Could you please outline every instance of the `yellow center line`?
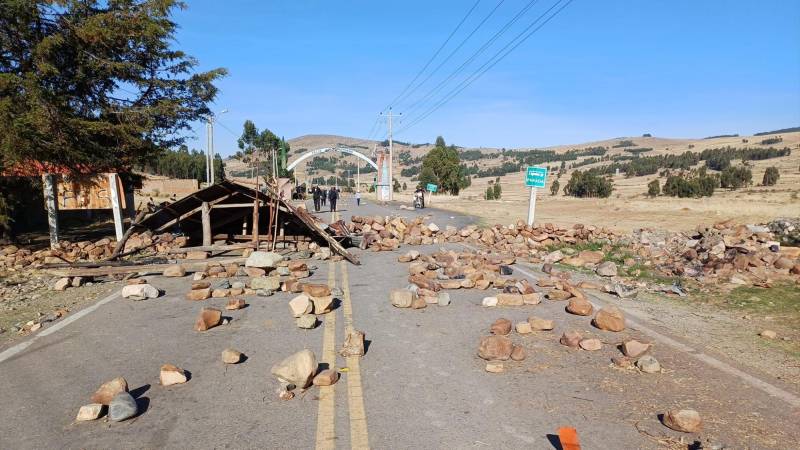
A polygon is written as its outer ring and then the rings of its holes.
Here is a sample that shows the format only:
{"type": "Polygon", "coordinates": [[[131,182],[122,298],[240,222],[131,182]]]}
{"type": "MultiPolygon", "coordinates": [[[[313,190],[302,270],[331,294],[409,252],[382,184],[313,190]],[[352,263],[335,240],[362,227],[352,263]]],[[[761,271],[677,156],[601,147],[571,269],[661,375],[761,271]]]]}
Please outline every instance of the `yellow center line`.
{"type": "MultiPolygon", "coordinates": [[[[335,420],[335,385],[320,387],[316,441],[316,449],[334,449],[336,439],[334,418],[335,420]]],[[[324,321],[322,362],[327,364],[329,369],[335,369],[336,358],[335,345],[336,315],[334,311],[325,315],[324,321]]],[[[333,289],[335,286],[335,280],[336,266],[334,262],[328,264],[329,268],[328,277],[328,286],[333,289]]]]}
{"type": "MultiPolygon", "coordinates": [[[[360,368],[360,356],[352,356],[346,358],[348,369],[347,377],[351,443],[352,449],[368,449],[369,445],[366,415],[364,404],[360,368]]],[[[347,263],[343,260],[340,264],[342,282],[343,300],[342,305],[345,324],[345,332],[347,333],[353,330],[352,304],[351,299],[347,263]]]]}

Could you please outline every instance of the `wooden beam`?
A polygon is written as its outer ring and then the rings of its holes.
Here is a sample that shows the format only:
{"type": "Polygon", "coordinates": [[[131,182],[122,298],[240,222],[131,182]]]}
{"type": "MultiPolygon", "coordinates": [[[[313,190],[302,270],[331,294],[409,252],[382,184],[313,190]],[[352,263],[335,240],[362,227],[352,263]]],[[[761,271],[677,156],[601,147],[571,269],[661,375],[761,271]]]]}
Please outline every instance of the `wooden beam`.
{"type": "Polygon", "coordinates": [[[249,242],[247,243],[220,245],[207,245],[191,247],[173,248],[168,250],[168,253],[175,254],[185,253],[191,251],[219,252],[226,251],[253,248],[254,244],[249,242]]]}
{"type": "MultiPolygon", "coordinates": [[[[49,273],[57,276],[66,277],[72,277],[79,276],[88,277],[116,275],[135,273],[144,274],[160,274],[166,268],[172,265],[171,263],[157,264],[109,267],[91,268],[77,268],[55,269],[46,270],[49,273]]],[[[209,260],[179,260],[177,261],[188,273],[203,271],[206,269],[209,260]]],[[[234,263],[241,264],[245,262],[247,258],[239,257],[234,258],[216,259],[212,262],[224,265],[234,263]]]]}
{"type": "Polygon", "coordinates": [[[210,212],[210,207],[208,202],[202,202],[201,206],[203,246],[210,246],[212,243],[211,227],[210,212]]]}
{"type": "MultiPolygon", "coordinates": [[[[217,204],[212,206],[212,209],[227,208],[249,208],[253,207],[253,203],[229,203],[231,204],[225,203],[227,204],[217,204]]],[[[262,206],[264,206],[263,203],[262,206]]]]}

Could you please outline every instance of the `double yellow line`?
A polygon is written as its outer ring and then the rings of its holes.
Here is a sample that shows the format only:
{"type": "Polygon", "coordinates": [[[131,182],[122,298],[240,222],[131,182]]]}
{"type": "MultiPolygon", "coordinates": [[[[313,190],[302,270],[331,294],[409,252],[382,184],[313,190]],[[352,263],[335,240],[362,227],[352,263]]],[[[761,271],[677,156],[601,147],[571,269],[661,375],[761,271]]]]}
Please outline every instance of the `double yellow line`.
{"type": "MultiPolygon", "coordinates": [[[[369,449],[366,414],[364,404],[360,368],[360,356],[346,357],[348,370],[346,374],[347,380],[347,396],[349,409],[351,449],[369,449]]],[[[334,449],[336,441],[335,424],[335,385],[320,387],[320,401],[318,411],[316,442],[316,449],[334,449]]],[[[324,315],[323,347],[322,360],[331,369],[336,369],[336,353],[335,346],[336,324],[336,310],[324,315]]],[[[339,264],[341,275],[341,287],[343,294],[342,307],[345,323],[345,334],[354,329],[353,325],[352,304],[347,266],[347,262],[341,260],[339,264]]],[[[336,263],[329,261],[328,286],[334,288],[336,284],[336,263]]],[[[338,213],[334,212],[332,216],[332,221],[336,220],[338,213]]]]}

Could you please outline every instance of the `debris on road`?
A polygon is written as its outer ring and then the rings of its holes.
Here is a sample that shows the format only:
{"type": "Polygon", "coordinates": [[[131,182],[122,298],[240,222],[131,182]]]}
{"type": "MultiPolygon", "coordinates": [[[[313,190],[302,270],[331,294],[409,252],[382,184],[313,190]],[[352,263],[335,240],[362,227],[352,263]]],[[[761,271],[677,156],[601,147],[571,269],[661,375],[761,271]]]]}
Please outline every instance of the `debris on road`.
{"type": "Polygon", "coordinates": [[[600,309],[595,316],[592,322],[596,327],[602,330],[617,332],[623,331],[625,328],[625,318],[623,312],[615,306],[609,305],[600,309]]]}
{"type": "Polygon", "coordinates": [[[222,319],[221,313],[220,309],[205,307],[201,309],[200,314],[196,322],[194,327],[195,331],[205,331],[216,326],[220,324],[222,319]]]}
{"type": "Polygon", "coordinates": [[[588,338],[586,339],[582,339],[579,343],[580,348],[584,350],[591,351],[596,351],[602,349],[602,344],[600,340],[596,338],[588,338]]]}
{"type": "Polygon", "coordinates": [[[358,356],[360,357],[365,355],[365,334],[361,331],[353,329],[348,329],[345,338],[342,348],[340,349],[339,354],[344,357],[358,356]]]}
{"type": "Polygon", "coordinates": [[[645,355],[636,360],[636,367],[640,370],[645,373],[657,373],[661,371],[661,366],[657,359],[650,355],[645,355]]]}
{"type": "Polygon", "coordinates": [[[245,300],[233,298],[228,300],[225,307],[226,310],[238,310],[243,308],[247,305],[246,304],[245,300]]]}
{"type": "Polygon", "coordinates": [[[505,368],[503,364],[499,362],[489,362],[485,365],[485,369],[487,372],[494,373],[501,373],[505,371],[505,368]]]}
{"type": "Polygon", "coordinates": [[[141,300],[155,298],[159,297],[160,291],[151,285],[149,284],[129,284],[124,286],[121,292],[121,297],[133,300],[141,300]]]}
{"type": "Polygon", "coordinates": [[[508,337],[492,335],[493,336],[485,336],[481,338],[478,350],[478,356],[483,359],[491,361],[496,360],[508,360],[513,350],[513,343],[508,337]]]}
{"type": "Polygon", "coordinates": [[[138,407],[136,401],[131,394],[126,391],[116,394],[109,404],[108,416],[111,421],[119,422],[135,416],[138,412],[138,407]]]}
{"type": "Polygon", "coordinates": [[[338,381],[340,376],[338,371],[331,369],[326,369],[319,372],[313,379],[312,384],[316,386],[329,386],[334,384],[338,381]]]}
{"type": "Polygon", "coordinates": [[[312,329],[316,327],[317,323],[317,319],[315,315],[311,314],[303,314],[296,318],[296,327],[303,329],[312,329]]]}
{"type": "Polygon", "coordinates": [[[93,403],[87,405],[81,406],[75,420],[79,422],[82,421],[90,421],[95,420],[102,416],[105,407],[106,406],[98,403],[93,403]]]}
{"type": "Polygon", "coordinates": [[[575,348],[579,347],[580,341],[581,343],[582,338],[581,334],[577,331],[571,330],[572,331],[567,331],[563,333],[559,341],[563,345],[570,347],[575,348]]]}
{"type": "Polygon", "coordinates": [[[499,318],[490,326],[489,333],[496,335],[508,335],[511,331],[512,327],[512,323],[510,320],[503,318],[499,318]]]}

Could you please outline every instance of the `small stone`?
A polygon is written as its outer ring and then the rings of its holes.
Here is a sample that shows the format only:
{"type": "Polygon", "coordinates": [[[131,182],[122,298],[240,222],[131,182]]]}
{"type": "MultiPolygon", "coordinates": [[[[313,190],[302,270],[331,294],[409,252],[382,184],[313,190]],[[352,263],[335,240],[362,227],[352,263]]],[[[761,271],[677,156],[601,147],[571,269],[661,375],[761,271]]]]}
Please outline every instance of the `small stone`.
{"type": "Polygon", "coordinates": [[[266,273],[266,270],[260,268],[250,267],[245,267],[243,270],[246,275],[253,278],[263,277],[266,273]]]}
{"type": "Polygon", "coordinates": [[[587,300],[579,297],[572,297],[566,307],[566,311],[570,312],[570,313],[582,316],[587,316],[591,315],[593,311],[593,307],[591,303],[587,300]]]}
{"type": "Polygon", "coordinates": [[[615,263],[610,261],[605,261],[597,266],[596,271],[597,274],[604,277],[612,277],[617,276],[617,271],[618,273],[617,267],[615,263]]]}
{"type": "Polygon", "coordinates": [[[62,291],[66,290],[70,285],[71,287],[71,279],[67,277],[63,278],[61,278],[55,282],[54,286],[53,284],[53,289],[58,291],[62,291]]]}
{"type": "Polygon", "coordinates": [[[347,331],[343,345],[339,352],[340,355],[344,357],[359,356],[363,356],[365,353],[365,334],[358,330],[352,329],[347,331]]]}
{"type": "Polygon", "coordinates": [[[167,266],[162,273],[163,276],[168,277],[182,277],[186,275],[186,270],[182,265],[178,264],[167,266]]]}
{"type": "Polygon", "coordinates": [[[193,282],[194,281],[198,281],[202,280],[207,277],[207,274],[204,272],[195,272],[192,277],[193,282]]]}
{"type": "Polygon", "coordinates": [[[223,350],[222,355],[222,359],[223,363],[228,364],[237,364],[242,361],[243,354],[236,350],[228,348],[228,349],[223,350]]]}
{"type": "Polygon", "coordinates": [[[229,299],[225,307],[226,310],[238,310],[243,308],[247,305],[246,304],[245,300],[241,299],[229,299]]]}
{"type": "Polygon", "coordinates": [[[281,284],[280,277],[272,276],[273,277],[268,277],[252,278],[250,281],[250,288],[256,290],[262,289],[275,291],[281,289],[281,284]]]}
{"type": "Polygon", "coordinates": [[[191,290],[208,289],[211,285],[211,283],[207,281],[196,281],[191,284],[191,290]]]}
{"type": "Polygon", "coordinates": [[[77,276],[79,277],[73,277],[71,281],[71,286],[74,287],[79,287],[83,285],[85,280],[84,277],[83,277],[77,276]]]}
{"type": "Polygon", "coordinates": [[[505,371],[504,365],[502,363],[498,362],[488,362],[485,367],[486,372],[493,373],[501,373],[505,371]]]}
{"type": "Polygon", "coordinates": [[[166,364],[161,367],[160,372],[160,382],[162,386],[168,386],[176,384],[182,384],[187,382],[187,378],[186,374],[184,370],[178,367],[171,364],[166,364]]]}
{"type": "Polygon", "coordinates": [[[412,302],[411,308],[414,309],[422,309],[427,307],[427,304],[426,297],[415,297],[412,302]]]}
{"type": "Polygon", "coordinates": [[[526,353],[525,349],[521,346],[517,346],[515,345],[510,355],[510,358],[515,361],[521,361],[525,359],[526,357],[526,353]]]}
{"type": "Polygon", "coordinates": [[[412,291],[405,289],[395,289],[390,292],[390,296],[391,304],[396,307],[401,308],[410,308],[416,295],[412,291]]]}
{"type": "Polygon", "coordinates": [[[482,301],[482,306],[487,307],[493,307],[497,306],[498,302],[498,301],[497,297],[484,297],[482,301]]]}
{"type": "Polygon", "coordinates": [[[332,310],[333,306],[334,297],[331,295],[320,297],[310,297],[313,305],[313,313],[319,315],[328,313],[332,310]]]}
{"type": "Polygon", "coordinates": [[[515,329],[518,334],[528,334],[532,333],[533,330],[530,323],[526,321],[527,322],[520,322],[515,325],[515,329]]]}
{"type": "Polygon", "coordinates": [[[103,413],[104,405],[97,403],[93,403],[91,404],[85,405],[80,408],[75,421],[89,421],[98,419],[103,413]]]}
{"type": "Polygon", "coordinates": [[[192,289],[185,295],[188,300],[198,301],[207,299],[211,297],[212,293],[211,288],[206,288],[202,289],[192,289]]]}
{"type": "Polygon", "coordinates": [[[642,372],[647,373],[656,373],[661,371],[661,367],[659,362],[653,357],[649,355],[645,355],[640,358],[636,361],[636,365],[642,372]]]}
{"type": "Polygon", "coordinates": [[[302,283],[302,291],[308,295],[314,297],[323,297],[331,295],[331,289],[328,285],[324,284],[308,283],[302,283]]]}
{"type": "Polygon", "coordinates": [[[286,401],[293,399],[295,395],[294,392],[289,391],[285,390],[281,390],[279,393],[279,399],[286,401]]]}
{"type": "Polygon", "coordinates": [[[439,292],[437,296],[437,304],[440,306],[446,306],[450,305],[451,301],[451,299],[449,293],[443,292],[439,292]]]}
{"type": "Polygon", "coordinates": [[[523,303],[526,305],[535,305],[541,303],[543,295],[542,293],[531,293],[529,294],[522,294],[523,299],[523,303]]]}
{"type": "Polygon", "coordinates": [[[572,330],[563,333],[559,341],[563,345],[570,347],[575,348],[579,347],[580,342],[582,338],[581,334],[577,331],[572,330]]]}
{"type": "Polygon", "coordinates": [[[336,370],[332,369],[326,369],[319,372],[313,379],[312,383],[316,386],[329,386],[335,384],[339,379],[339,374],[336,370]]]}
{"type": "Polygon", "coordinates": [[[286,358],[272,367],[271,373],[283,382],[291,383],[305,389],[310,383],[315,373],[317,366],[317,362],[314,354],[311,350],[305,349],[286,358]]]}
{"type": "Polygon", "coordinates": [[[103,383],[97,391],[92,395],[91,399],[92,403],[96,403],[106,405],[110,404],[115,395],[121,392],[127,392],[128,388],[127,381],[122,377],[117,377],[107,382],[103,383]]]}
{"type": "Polygon", "coordinates": [[[127,392],[120,392],[113,398],[109,405],[109,409],[108,416],[111,421],[119,422],[135,416],[138,411],[136,400],[127,392]]]}
{"type": "Polygon", "coordinates": [[[230,289],[224,289],[218,288],[213,290],[211,294],[212,298],[223,298],[228,296],[230,291],[228,290],[230,289]]]}
{"type": "Polygon", "coordinates": [[[674,430],[682,432],[691,433],[699,432],[702,428],[702,420],[700,414],[694,410],[670,410],[663,415],[663,421],[664,425],[674,430]]]}
{"type": "Polygon", "coordinates": [[[554,321],[540,318],[535,316],[529,316],[528,321],[534,331],[548,331],[554,329],[554,321]]]}
{"type": "Polygon", "coordinates": [[[296,324],[298,328],[307,329],[314,329],[317,323],[317,319],[315,315],[311,314],[301,314],[296,320],[296,324]]]}
{"type": "Polygon", "coordinates": [[[600,340],[595,338],[589,338],[587,339],[583,339],[579,342],[579,346],[584,350],[591,351],[596,351],[602,349],[602,344],[600,340]]]}
{"type": "Polygon", "coordinates": [[[571,293],[565,290],[557,289],[551,289],[546,295],[548,299],[556,301],[561,301],[566,300],[572,297],[571,293]]]}
{"type": "Polygon", "coordinates": [[[313,309],[313,305],[309,297],[305,294],[301,294],[292,299],[289,304],[290,309],[294,317],[297,318],[304,314],[310,314],[313,309]]]}
{"type": "Polygon", "coordinates": [[[38,331],[42,326],[42,324],[40,323],[33,323],[35,324],[31,325],[30,330],[32,332],[38,331]]]}
{"type": "Polygon", "coordinates": [[[122,297],[137,300],[145,299],[150,298],[157,298],[160,294],[159,290],[149,284],[138,284],[134,285],[127,285],[123,287],[121,294],[122,297]]]}
{"type": "Polygon", "coordinates": [[[512,323],[510,320],[503,318],[498,318],[490,327],[490,333],[496,335],[508,335],[511,331],[512,327],[512,323]]]}
{"type": "Polygon", "coordinates": [[[205,331],[218,325],[221,323],[221,311],[215,308],[202,308],[199,316],[195,324],[194,329],[196,331],[205,331]]]}
{"type": "Polygon", "coordinates": [[[647,352],[650,348],[650,344],[646,344],[633,339],[631,339],[623,342],[621,346],[624,355],[630,358],[637,358],[647,352]]]}
{"type": "Polygon", "coordinates": [[[246,284],[244,282],[240,281],[236,281],[231,284],[231,289],[244,289],[246,288],[246,284]]]}
{"type": "Polygon", "coordinates": [[[771,330],[765,330],[758,334],[764,338],[771,339],[775,339],[777,338],[777,334],[775,331],[771,330]]]}
{"type": "Polygon", "coordinates": [[[613,357],[612,358],[612,363],[616,366],[622,368],[628,368],[632,366],[634,361],[630,358],[625,356],[615,356],[613,357]]]}
{"type": "Polygon", "coordinates": [[[511,353],[513,350],[513,344],[511,340],[504,336],[494,336],[486,336],[482,337],[479,344],[478,355],[481,358],[487,360],[506,360],[510,358],[511,353]]]}
{"type": "Polygon", "coordinates": [[[496,296],[497,302],[497,306],[522,306],[524,303],[523,296],[520,294],[498,293],[496,296]]]}
{"type": "Polygon", "coordinates": [[[598,329],[617,332],[625,330],[625,320],[624,315],[620,309],[615,306],[605,306],[598,311],[593,320],[593,323],[598,329]]]}

